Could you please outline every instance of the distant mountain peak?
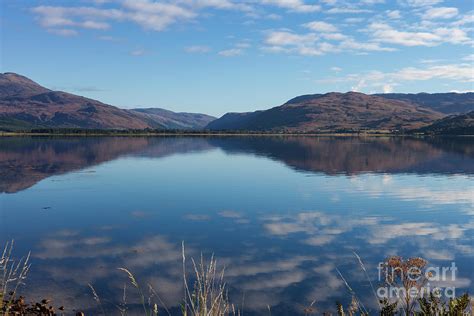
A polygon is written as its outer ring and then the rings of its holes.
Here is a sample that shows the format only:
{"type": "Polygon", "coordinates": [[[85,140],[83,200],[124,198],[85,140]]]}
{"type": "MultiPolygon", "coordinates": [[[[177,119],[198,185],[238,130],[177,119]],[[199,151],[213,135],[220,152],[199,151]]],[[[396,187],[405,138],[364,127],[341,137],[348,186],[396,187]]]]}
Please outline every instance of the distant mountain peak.
{"type": "Polygon", "coordinates": [[[47,89],[30,79],[24,76],[11,72],[6,72],[2,74],[0,72],[0,79],[2,83],[7,81],[13,83],[22,84],[33,85],[47,90],[47,89]]]}
{"type": "Polygon", "coordinates": [[[6,72],[2,74],[0,72],[0,77],[4,77],[8,78],[15,79],[15,78],[29,81],[33,82],[32,80],[26,77],[13,72],[6,72]]]}
{"type": "Polygon", "coordinates": [[[0,73],[0,98],[10,97],[15,96],[28,96],[42,93],[52,91],[48,89],[43,87],[37,83],[30,79],[24,76],[11,72],[4,73],[0,73]]]}
{"type": "Polygon", "coordinates": [[[184,113],[176,113],[162,109],[125,110],[88,98],[61,91],[52,91],[40,85],[27,77],[11,72],[0,74],[0,129],[12,130],[19,129],[44,128],[83,128],[106,129],[144,129],[148,128],[163,129],[191,129],[202,128],[215,118],[204,114],[184,113]]]}

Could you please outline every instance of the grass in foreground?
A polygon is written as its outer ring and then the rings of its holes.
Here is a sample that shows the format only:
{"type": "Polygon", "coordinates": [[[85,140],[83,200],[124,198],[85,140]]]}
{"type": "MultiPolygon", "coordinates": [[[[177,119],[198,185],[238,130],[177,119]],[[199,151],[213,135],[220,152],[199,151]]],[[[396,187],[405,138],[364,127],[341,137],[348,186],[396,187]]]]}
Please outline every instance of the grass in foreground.
{"type": "MultiPolygon", "coordinates": [[[[229,301],[227,286],[224,280],[224,269],[217,270],[217,260],[212,256],[207,263],[201,255],[198,263],[191,257],[193,285],[188,284],[190,279],[186,271],[186,256],[183,242],[182,249],[182,262],[184,294],[179,314],[183,316],[240,316],[244,313],[229,301]]],[[[406,296],[390,301],[388,299],[378,300],[380,310],[368,311],[341,273],[337,271],[348,289],[352,299],[350,304],[346,307],[339,303],[335,304],[334,313],[328,312],[319,313],[315,300],[301,312],[305,315],[328,315],[351,316],[360,315],[403,316],[426,316],[430,315],[443,316],[455,316],[472,315],[472,309],[470,297],[467,293],[459,297],[445,301],[441,300],[433,291],[429,296],[416,299],[406,296]]],[[[49,300],[44,299],[40,302],[26,303],[23,297],[17,295],[19,287],[23,285],[30,269],[29,254],[17,261],[12,259],[13,242],[7,243],[0,259],[0,315],[43,315],[51,316],[64,314],[64,307],[53,308],[49,300]]],[[[140,314],[145,316],[172,315],[152,286],[148,284],[145,291],[136,279],[132,272],[125,268],[119,268],[128,278],[133,288],[137,292],[142,310],[140,314]]],[[[399,271],[407,271],[417,267],[421,273],[426,266],[427,261],[421,258],[412,258],[404,260],[400,257],[391,257],[387,259],[385,268],[395,268],[399,271]]],[[[402,272],[386,279],[385,284],[395,286],[401,286],[407,289],[414,287],[421,288],[426,284],[426,280],[421,278],[416,281],[407,278],[402,272]]],[[[117,311],[113,314],[127,315],[129,310],[127,299],[126,287],[124,287],[122,303],[116,305],[117,311]]],[[[101,315],[107,315],[99,295],[93,286],[89,284],[92,296],[99,308],[101,315]]],[[[369,278],[365,267],[359,256],[355,254],[370,284],[375,296],[375,289],[369,278]]],[[[272,311],[269,305],[266,315],[272,316],[272,311]]],[[[77,312],[76,316],[84,316],[84,312],[77,312]]]]}

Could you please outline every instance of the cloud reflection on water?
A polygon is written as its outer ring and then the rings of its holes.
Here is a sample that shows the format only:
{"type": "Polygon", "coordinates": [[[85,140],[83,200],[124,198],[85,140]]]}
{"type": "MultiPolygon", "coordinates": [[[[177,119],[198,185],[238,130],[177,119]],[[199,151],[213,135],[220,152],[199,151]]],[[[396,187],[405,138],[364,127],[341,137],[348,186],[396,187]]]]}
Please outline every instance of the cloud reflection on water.
{"type": "MultiPolygon", "coordinates": [[[[437,264],[454,260],[460,265],[459,286],[471,290],[474,224],[473,145],[464,141],[401,139],[314,138],[298,137],[264,138],[237,138],[161,138],[43,139],[1,140],[0,157],[1,188],[6,206],[0,212],[6,223],[20,213],[25,229],[19,231],[9,225],[2,239],[12,234],[33,251],[34,265],[27,289],[30,295],[49,296],[69,308],[95,307],[87,287],[90,281],[106,299],[118,303],[126,278],[117,268],[128,267],[143,285],[152,284],[169,307],[177,308],[182,296],[181,240],[186,240],[188,257],[215,254],[220,265],[225,268],[231,297],[239,305],[243,300],[246,314],[258,313],[270,306],[275,314],[300,314],[304,306],[315,299],[322,310],[333,306],[336,300],[351,300],[335,268],[340,269],[358,292],[364,293],[367,305],[375,306],[373,298],[367,294],[368,284],[352,252],[356,251],[365,261],[371,276],[375,277],[377,263],[388,255],[423,256],[437,264]],[[71,172],[95,165],[93,177],[71,172]],[[31,207],[51,202],[53,208],[39,212],[31,207]],[[56,182],[40,181],[54,175],[56,182]]],[[[130,301],[136,299],[132,291],[130,301]]]]}

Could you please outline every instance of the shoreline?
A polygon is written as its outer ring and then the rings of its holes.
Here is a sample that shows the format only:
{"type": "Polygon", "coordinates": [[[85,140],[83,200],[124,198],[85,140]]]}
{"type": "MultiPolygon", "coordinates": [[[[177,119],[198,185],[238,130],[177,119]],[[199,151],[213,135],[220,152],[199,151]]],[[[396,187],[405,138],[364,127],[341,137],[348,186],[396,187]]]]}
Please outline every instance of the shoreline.
{"type": "Polygon", "coordinates": [[[215,136],[222,137],[226,136],[233,137],[247,137],[251,136],[260,137],[287,137],[285,136],[300,137],[418,137],[474,137],[474,135],[436,134],[406,134],[384,133],[300,133],[249,133],[251,132],[233,133],[217,132],[213,133],[205,132],[181,132],[143,133],[103,132],[105,133],[95,132],[89,133],[85,132],[75,133],[59,133],[49,132],[45,133],[31,132],[0,132],[0,137],[48,136],[69,137],[168,137],[172,136],[189,137],[211,137],[215,136]]]}

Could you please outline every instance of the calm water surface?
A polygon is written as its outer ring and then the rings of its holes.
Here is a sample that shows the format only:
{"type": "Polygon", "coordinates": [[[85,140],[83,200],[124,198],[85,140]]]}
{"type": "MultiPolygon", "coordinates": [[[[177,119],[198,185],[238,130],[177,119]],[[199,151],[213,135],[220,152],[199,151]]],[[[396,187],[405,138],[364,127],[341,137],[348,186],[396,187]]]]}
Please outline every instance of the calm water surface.
{"type": "MultiPolygon", "coordinates": [[[[357,252],[365,262],[371,279],[377,283],[377,263],[390,255],[421,256],[429,260],[431,265],[444,266],[455,262],[459,272],[453,284],[460,293],[465,290],[474,291],[474,242],[474,140],[469,138],[447,139],[273,137],[145,138],[0,138],[0,243],[15,238],[17,257],[32,251],[32,269],[24,292],[30,297],[52,297],[57,305],[65,304],[69,313],[75,308],[94,310],[95,304],[87,287],[87,283],[93,283],[111,314],[117,313],[113,303],[119,303],[126,278],[117,268],[128,267],[143,285],[152,284],[170,309],[175,312],[182,297],[181,241],[185,241],[188,257],[215,254],[220,265],[226,267],[226,276],[232,301],[244,307],[245,315],[260,314],[270,306],[274,315],[298,315],[314,299],[320,311],[333,307],[336,301],[349,302],[351,297],[336,271],[340,270],[368,308],[375,307],[376,301],[370,293],[370,286],[353,253],[357,252]]],[[[137,302],[132,290],[128,285],[128,300],[137,302]]]]}

